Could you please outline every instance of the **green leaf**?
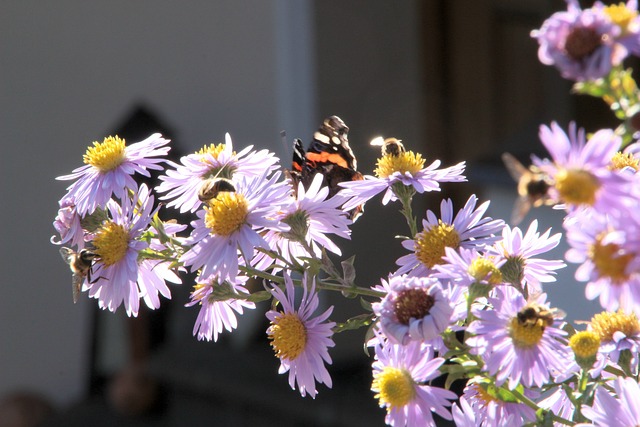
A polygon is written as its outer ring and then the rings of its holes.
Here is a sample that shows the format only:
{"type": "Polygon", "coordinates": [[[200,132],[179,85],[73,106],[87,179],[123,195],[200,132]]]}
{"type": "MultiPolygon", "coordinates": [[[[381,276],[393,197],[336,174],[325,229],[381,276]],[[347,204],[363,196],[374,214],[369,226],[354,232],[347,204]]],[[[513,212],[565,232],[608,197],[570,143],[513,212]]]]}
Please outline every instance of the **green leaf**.
{"type": "Polygon", "coordinates": [[[334,333],[338,333],[343,332],[349,330],[355,330],[372,324],[374,316],[371,312],[367,314],[358,315],[349,319],[343,323],[337,323],[333,329],[334,333]]]}
{"type": "Polygon", "coordinates": [[[355,283],[356,272],[354,267],[355,255],[346,260],[341,262],[341,264],[343,271],[343,277],[345,285],[351,285],[355,283]]]}

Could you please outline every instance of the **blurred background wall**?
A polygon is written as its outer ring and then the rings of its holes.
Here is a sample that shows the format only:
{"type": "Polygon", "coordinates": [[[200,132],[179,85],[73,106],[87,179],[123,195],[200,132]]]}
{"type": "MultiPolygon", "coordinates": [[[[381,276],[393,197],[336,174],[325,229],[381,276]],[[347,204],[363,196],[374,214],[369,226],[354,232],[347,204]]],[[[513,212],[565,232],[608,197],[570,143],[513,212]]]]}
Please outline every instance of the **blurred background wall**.
{"type": "MultiPolygon", "coordinates": [[[[444,187],[444,192],[416,200],[416,215],[437,206],[442,196],[452,197],[459,205],[474,191],[483,199],[492,199],[491,216],[508,218],[516,189],[498,158],[506,150],[525,160],[530,152],[542,152],[536,133],[539,125],[557,119],[564,127],[572,117],[582,126],[607,124],[608,112],[588,101],[569,98],[570,85],[549,68],[538,63],[536,42],[528,36],[551,12],[564,8],[563,1],[442,0],[390,2],[383,0],[328,0],[108,1],[3,1],[0,16],[0,127],[2,131],[1,180],[2,265],[3,279],[0,303],[0,397],[17,390],[37,391],[57,408],[69,408],[93,394],[90,379],[97,369],[114,370],[127,359],[127,321],[121,314],[97,313],[96,302],[83,295],[78,305],[72,305],[69,270],[49,241],[58,201],[67,185],[53,179],[80,166],[87,146],[120,128],[140,106],[171,132],[176,150],[185,155],[230,133],[236,145],[271,149],[289,166],[291,138],[300,136],[306,143],[326,115],[337,114],[351,127],[350,140],[364,174],[372,171],[378,151],[367,145],[378,134],[401,138],[409,148],[423,152],[428,162],[440,157],[446,166],[466,159],[469,184],[444,187]],[[283,145],[279,131],[287,130],[288,143],[283,145]]],[[[381,210],[379,199],[374,199],[353,229],[353,241],[345,245],[345,256],[355,253],[361,285],[372,285],[387,274],[403,251],[394,235],[405,233],[400,215],[381,210]],[[391,226],[384,215],[398,216],[391,226]]],[[[194,313],[183,307],[191,285],[186,282],[169,303],[176,319],[165,333],[173,362],[182,366],[176,340],[196,351],[214,353],[216,344],[195,342],[191,332],[194,313]]],[[[572,282],[570,270],[560,275],[560,283],[548,287],[550,299],[576,319],[587,319],[596,305],[573,303],[578,296],[583,302],[583,286],[572,282]]],[[[362,333],[351,332],[340,335],[333,355],[338,368],[363,364],[362,333]]],[[[267,348],[260,311],[246,327],[259,330],[255,335],[240,332],[231,347],[241,348],[254,338],[267,348]]],[[[542,224],[560,231],[559,216],[547,210],[535,212],[542,224]]],[[[272,356],[267,366],[282,389],[298,402],[297,392],[288,391],[285,378],[276,376],[277,362],[272,356]]],[[[346,319],[351,308],[343,303],[335,312],[340,321],[346,319]]],[[[364,377],[362,394],[375,406],[364,377]]],[[[325,424],[338,423],[343,415],[333,414],[325,424]]],[[[321,387],[321,395],[341,392],[321,387]]],[[[326,305],[341,298],[328,298],[326,305]]]]}

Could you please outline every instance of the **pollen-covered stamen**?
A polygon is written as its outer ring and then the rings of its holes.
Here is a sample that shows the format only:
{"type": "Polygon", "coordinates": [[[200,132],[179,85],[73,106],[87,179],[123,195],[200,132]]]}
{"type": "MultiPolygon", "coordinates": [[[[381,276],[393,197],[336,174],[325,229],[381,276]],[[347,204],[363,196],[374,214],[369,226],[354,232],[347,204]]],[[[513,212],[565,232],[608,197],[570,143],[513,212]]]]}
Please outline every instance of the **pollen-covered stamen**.
{"type": "Polygon", "coordinates": [[[568,35],[565,42],[565,52],[574,60],[579,61],[593,53],[602,43],[603,38],[594,28],[580,27],[575,27],[568,35]]]}
{"type": "Polygon", "coordinates": [[[575,205],[589,205],[591,206],[595,203],[596,193],[600,186],[600,183],[596,177],[586,170],[574,169],[568,170],[563,168],[555,175],[555,186],[563,202],[575,205]]]}
{"type": "Polygon", "coordinates": [[[424,167],[424,160],[420,153],[416,154],[411,151],[408,151],[397,154],[399,155],[386,154],[377,160],[377,167],[374,171],[375,175],[380,178],[387,178],[395,172],[399,172],[404,173],[408,172],[413,175],[419,171],[424,167]]]}
{"type": "Polygon", "coordinates": [[[301,242],[306,241],[307,234],[309,229],[309,216],[308,212],[301,210],[296,210],[296,211],[286,216],[282,221],[286,224],[290,226],[290,231],[282,233],[283,236],[289,239],[294,241],[301,242]]]}
{"type": "Polygon", "coordinates": [[[231,192],[222,192],[216,197],[210,200],[207,206],[205,206],[206,212],[204,220],[206,226],[211,230],[211,234],[223,236],[228,236],[237,231],[245,224],[248,213],[248,202],[242,194],[231,192]]]}
{"type": "Polygon", "coordinates": [[[622,32],[623,33],[627,32],[630,23],[638,17],[638,12],[627,7],[625,3],[621,3],[617,5],[611,5],[604,8],[605,13],[609,16],[611,20],[615,25],[619,26],[622,32]]]}
{"type": "Polygon", "coordinates": [[[213,156],[215,158],[217,158],[221,152],[223,152],[226,146],[224,143],[216,144],[211,143],[213,144],[205,145],[201,149],[195,152],[195,154],[200,155],[204,162],[204,158],[205,154],[209,154],[213,156]]]}
{"type": "Polygon", "coordinates": [[[634,257],[634,254],[622,251],[619,245],[612,243],[603,244],[602,242],[607,233],[602,233],[597,236],[594,244],[592,244],[588,251],[588,256],[592,261],[601,276],[609,278],[614,283],[621,283],[627,280],[629,276],[626,268],[634,257]]]}
{"type": "Polygon", "coordinates": [[[110,221],[102,226],[97,232],[92,242],[95,249],[93,250],[99,257],[105,266],[109,266],[118,263],[126,254],[128,247],[130,238],[128,230],[123,226],[110,221]]]}
{"type": "Polygon", "coordinates": [[[117,136],[114,137],[110,136],[105,138],[102,143],[97,142],[93,142],[93,146],[89,146],[83,157],[84,163],[92,166],[104,173],[115,169],[123,163],[125,159],[125,141],[117,136]]]}
{"type": "Polygon", "coordinates": [[[304,325],[296,313],[283,313],[272,321],[270,328],[268,330],[268,337],[271,341],[271,345],[275,352],[277,357],[283,359],[294,360],[304,351],[307,340],[307,333],[304,325]]]}
{"type": "Polygon", "coordinates": [[[626,337],[637,335],[640,331],[640,324],[637,317],[634,313],[627,314],[622,311],[616,312],[602,312],[594,315],[590,323],[591,330],[597,334],[602,342],[611,342],[615,332],[622,332],[626,337]]]}
{"type": "Polygon", "coordinates": [[[393,367],[386,367],[380,372],[374,373],[374,378],[372,384],[372,389],[378,392],[375,396],[379,401],[382,407],[387,405],[391,408],[403,407],[413,400],[416,394],[415,386],[415,382],[408,371],[393,367]]]}
{"type": "Polygon", "coordinates": [[[447,224],[439,220],[438,225],[434,226],[419,233],[415,238],[415,250],[416,256],[427,268],[432,268],[434,265],[443,263],[442,257],[445,255],[445,247],[458,248],[460,243],[460,237],[453,225],[447,224]]]}
{"type": "Polygon", "coordinates": [[[609,168],[613,170],[620,170],[628,167],[638,171],[640,168],[639,164],[639,160],[631,153],[627,153],[617,152],[613,157],[610,164],[609,168]]]}
{"type": "Polygon", "coordinates": [[[577,357],[583,359],[589,358],[595,356],[600,346],[600,338],[598,334],[593,331],[581,331],[574,334],[569,341],[569,345],[577,357]]]}
{"type": "Polygon", "coordinates": [[[490,259],[482,258],[475,258],[470,265],[467,272],[478,282],[486,282],[492,285],[502,283],[502,274],[501,272],[490,259]]]}
{"type": "Polygon", "coordinates": [[[521,322],[517,317],[513,317],[509,324],[509,334],[512,339],[515,346],[523,348],[527,348],[535,346],[539,343],[542,338],[545,328],[544,320],[540,319],[534,322],[521,322]]]}
{"type": "Polygon", "coordinates": [[[394,305],[395,314],[399,322],[405,325],[409,325],[411,319],[421,319],[428,315],[435,302],[434,296],[428,294],[426,289],[413,288],[399,292],[394,305]]]}

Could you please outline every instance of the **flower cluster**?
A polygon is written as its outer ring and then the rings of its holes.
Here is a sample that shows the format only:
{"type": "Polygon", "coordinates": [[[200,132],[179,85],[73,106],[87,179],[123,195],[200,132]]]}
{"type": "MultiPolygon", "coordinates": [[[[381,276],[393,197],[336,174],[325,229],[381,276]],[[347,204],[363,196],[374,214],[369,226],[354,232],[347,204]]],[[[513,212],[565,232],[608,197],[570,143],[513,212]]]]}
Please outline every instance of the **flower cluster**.
{"type": "Polygon", "coordinates": [[[563,234],[540,229],[535,219],[522,229],[486,215],[489,203],[472,194],[460,207],[443,197],[438,210],[427,210],[419,220],[412,211],[414,197],[431,197],[445,183],[464,183],[465,162],[440,169],[441,160],[427,161],[396,138],[377,138],[371,143],[382,148],[373,175],[361,175],[347,138],[348,127],[336,116],[325,119],[307,153],[296,141],[293,166],[288,170],[272,153],[247,147],[237,152],[228,133],[223,144],[210,144],[174,163],[167,159],[169,141],[158,134],[130,145],[116,136],[91,144],[83,158],[85,165],[58,179],[73,180],[60,200],[51,243],[58,245],[73,273],[74,299],[81,290],[97,300],[100,308],[116,311],[122,304],[130,317],[138,315],[141,300],[152,310],[171,297],[169,283],[181,284],[180,272],[188,271],[196,276],[188,306],[200,307],[193,333],[199,340],[217,341],[221,334],[238,328],[238,317],[261,301],[272,300],[266,336],[292,389],[315,398],[319,383],[332,388],[330,350],[337,332],[368,327],[366,343],[371,350],[373,396],[387,413],[385,421],[392,426],[434,426],[440,417],[461,426],[529,425],[638,425],[640,344],[640,214],[636,208],[640,195],[640,135],[632,125],[640,108],[640,92],[622,62],[628,55],[640,53],[640,21],[635,0],[607,7],[599,2],[584,10],[574,0],[568,0],[568,10],[554,14],[533,35],[540,44],[540,61],[557,66],[563,76],[576,81],[575,91],[603,98],[623,122],[617,129],[601,129],[589,134],[572,122],[566,129],[554,122],[540,127],[539,138],[549,157],[534,157],[528,169],[506,153],[505,165],[518,181],[518,197],[513,218],[520,221],[530,206],[551,205],[564,212],[563,229],[569,248],[564,259],[547,259],[546,254],[558,245],[563,234]],[[364,205],[380,194],[383,206],[397,206],[409,229],[398,244],[397,267],[372,287],[357,286],[353,258],[333,264],[341,254],[336,238],[349,239],[364,205]],[[565,321],[563,312],[547,301],[545,290],[566,262],[578,264],[575,279],[585,283],[585,298],[599,301],[603,310],[578,331],[565,321]],[[320,292],[339,292],[349,297],[361,296],[364,312],[347,319],[331,320],[333,306],[319,311],[320,292]],[[163,217],[172,209],[194,215],[189,225],[160,219],[157,199],[164,200],[163,217]],[[160,184],[154,188],[136,182],[138,176],[149,177],[156,170],[160,184]],[[448,389],[455,381],[465,381],[460,397],[448,389]],[[263,288],[248,285],[249,281],[262,280],[263,288]],[[441,376],[443,386],[431,382],[441,376]]]}

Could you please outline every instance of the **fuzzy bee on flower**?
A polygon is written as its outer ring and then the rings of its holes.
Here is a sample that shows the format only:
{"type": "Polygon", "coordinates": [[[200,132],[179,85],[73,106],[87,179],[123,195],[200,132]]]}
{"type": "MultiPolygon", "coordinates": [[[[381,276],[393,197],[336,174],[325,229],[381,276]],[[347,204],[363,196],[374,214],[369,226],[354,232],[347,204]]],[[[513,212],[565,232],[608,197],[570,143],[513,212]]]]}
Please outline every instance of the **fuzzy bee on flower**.
{"type": "Polygon", "coordinates": [[[92,273],[93,263],[98,255],[96,253],[86,249],[81,249],[80,251],[76,252],[69,248],[65,247],[60,247],[60,253],[63,259],[69,266],[73,274],[72,277],[72,288],[73,302],[77,303],[83,283],[86,277],[90,283],[95,283],[91,277],[92,273]]]}

